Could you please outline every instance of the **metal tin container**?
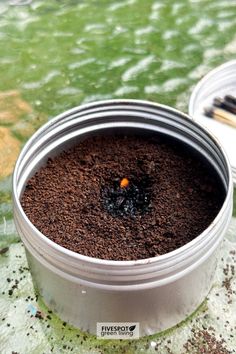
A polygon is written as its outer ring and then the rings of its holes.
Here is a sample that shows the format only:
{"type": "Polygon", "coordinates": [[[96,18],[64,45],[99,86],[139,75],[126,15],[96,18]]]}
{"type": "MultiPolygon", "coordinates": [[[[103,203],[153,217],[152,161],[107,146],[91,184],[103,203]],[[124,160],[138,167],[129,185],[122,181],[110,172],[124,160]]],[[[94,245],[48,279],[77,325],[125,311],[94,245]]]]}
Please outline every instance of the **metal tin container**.
{"type": "Polygon", "coordinates": [[[229,158],[231,166],[234,184],[236,185],[236,156],[235,152],[236,148],[236,132],[235,128],[231,127],[216,120],[207,118],[204,113],[204,108],[211,106],[215,97],[223,97],[230,94],[236,96],[236,60],[232,60],[217,67],[211,71],[200,80],[192,92],[189,103],[189,113],[194,119],[212,132],[218,139],[224,148],[229,158]]]}
{"type": "Polygon", "coordinates": [[[229,224],[232,211],[232,180],[228,160],[218,142],[206,131],[186,115],[166,106],[135,100],[112,100],[90,104],[75,108],[62,114],[50,121],[35,133],[22,150],[15,167],[13,178],[14,215],[16,227],[26,248],[33,279],[46,304],[64,320],[90,333],[96,333],[97,322],[139,322],[141,336],[153,334],[173,326],[187,317],[203,302],[211,287],[217,259],[217,250],[229,224]],[[225,199],[222,207],[215,219],[205,231],[193,240],[182,247],[167,254],[143,260],[127,261],[115,261],[92,258],[73,252],[58,245],[46,237],[29,221],[22,208],[20,199],[28,179],[51,157],[88,136],[121,129],[126,131],[159,132],[175,138],[192,147],[208,160],[221,180],[225,190],[225,199]]]}

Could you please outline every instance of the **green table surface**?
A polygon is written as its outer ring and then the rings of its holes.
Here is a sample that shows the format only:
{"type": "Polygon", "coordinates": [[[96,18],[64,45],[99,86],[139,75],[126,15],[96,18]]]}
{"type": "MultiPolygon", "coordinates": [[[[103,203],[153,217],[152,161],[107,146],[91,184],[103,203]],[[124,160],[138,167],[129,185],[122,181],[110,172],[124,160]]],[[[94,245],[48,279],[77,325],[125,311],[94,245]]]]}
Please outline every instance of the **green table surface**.
{"type": "Polygon", "coordinates": [[[131,341],[99,340],[64,323],[45,306],[34,290],[23,246],[16,232],[13,221],[11,195],[11,174],[17,155],[25,142],[39,126],[56,115],[74,106],[91,101],[113,98],[138,98],[167,104],[186,112],[191,91],[198,81],[211,69],[235,57],[236,51],[236,1],[214,0],[164,0],[160,1],[148,0],[83,0],[53,0],[49,1],[27,0],[1,0],[0,5],[0,280],[0,354],[99,353],[171,353],[175,354],[194,353],[236,353],[236,278],[234,269],[236,261],[236,217],[233,218],[220,252],[218,265],[212,290],[204,303],[192,316],[178,326],[163,333],[131,341]],[[37,310],[40,316],[35,315],[37,310]]]}

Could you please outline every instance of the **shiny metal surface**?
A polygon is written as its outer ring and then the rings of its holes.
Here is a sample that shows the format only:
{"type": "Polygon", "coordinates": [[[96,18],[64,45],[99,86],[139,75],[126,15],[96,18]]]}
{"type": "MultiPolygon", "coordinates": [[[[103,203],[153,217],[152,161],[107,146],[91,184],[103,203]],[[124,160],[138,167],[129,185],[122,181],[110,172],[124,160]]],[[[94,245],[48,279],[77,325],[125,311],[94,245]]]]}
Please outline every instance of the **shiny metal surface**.
{"type": "Polygon", "coordinates": [[[194,89],[190,97],[188,110],[190,115],[198,122],[214,134],[227,153],[231,166],[234,185],[236,185],[236,157],[235,153],[236,145],[236,138],[235,129],[209,118],[204,115],[204,108],[212,106],[212,103],[215,97],[223,97],[228,94],[236,95],[236,60],[231,60],[219,66],[212,70],[200,80],[194,89]]]}
{"type": "Polygon", "coordinates": [[[232,210],[232,180],[229,163],[218,142],[206,131],[187,116],[169,107],[143,101],[131,100],[112,100],[99,102],[75,108],[58,116],[36,132],[25,146],[19,157],[14,172],[13,183],[14,216],[17,229],[26,247],[28,258],[35,283],[48,306],[57,312],[65,320],[85,330],[95,334],[97,322],[114,322],[131,321],[140,322],[141,335],[151,334],[168,328],[181,321],[195,310],[204,299],[210,289],[215,267],[218,248],[230,221],[232,210]],[[88,257],[75,253],[56,244],[40,233],[28,219],[20,205],[20,196],[28,179],[49,157],[57,154],[62,150],[89,135],[112,131],[120,129],[159,132],[169,135],[184,142],[196,150],[210,162],[221,179],[226,191],[225,201],[218,215],[209,227],[195,239],[179,249],[164,255],[143,260],[133,261],[108,261],[88,257]]]}

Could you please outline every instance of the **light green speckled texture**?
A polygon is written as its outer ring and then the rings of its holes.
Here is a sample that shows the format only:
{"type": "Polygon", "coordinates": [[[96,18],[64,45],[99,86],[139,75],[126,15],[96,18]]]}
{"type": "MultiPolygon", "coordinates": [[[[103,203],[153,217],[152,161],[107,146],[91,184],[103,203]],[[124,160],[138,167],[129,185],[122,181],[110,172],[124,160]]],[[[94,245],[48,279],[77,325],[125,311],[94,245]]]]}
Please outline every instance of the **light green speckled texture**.
{"type": "MultiPolygon", "coordinates": [[[[12,217],[11,180],[4,172],[12,170],[18,149],[34,131],[48,119],[65,110],[81,103],[108,98],[139,98],[172,105],[186,112],[191,91],[200,78],[212,68],[236,56],[236,5],[235,1],[213,0],[182,0],[174,1],[134,0],[110,1],[106,0],[68,1],[63,0],[39,1],[1,0],[0,5],[0,166],[0,264],[0,354],[11,354],[15,352],[20,354],[79,353],[150,353],[199,354],[203,345],[201,338],[193,334],[205,328],[219,341],[222,335],[225,341],[221,346],[228,354],[236,348],[236,278],[234,274],[236,233],[236,218],[232,219],[231,225],[223,244],[213,287],[208,298],[192,317],[174,329],[136,341],[102,341],[62,323],[55,315],[50,314],[40,299],[36,299],[23,248],[16,233],[12,217]],[[34,317],[35,308],[42,312],[42,319],[34,317]],[[11,295],[11,290],[16,280],[19,282],[11,295]],[[16,6],[16,2],[29,4],[16,6]],[[191,339],[186,348],[186,341],[191,339]]],[[[212,349],[204,352],[212,353],[212,349]]]]}

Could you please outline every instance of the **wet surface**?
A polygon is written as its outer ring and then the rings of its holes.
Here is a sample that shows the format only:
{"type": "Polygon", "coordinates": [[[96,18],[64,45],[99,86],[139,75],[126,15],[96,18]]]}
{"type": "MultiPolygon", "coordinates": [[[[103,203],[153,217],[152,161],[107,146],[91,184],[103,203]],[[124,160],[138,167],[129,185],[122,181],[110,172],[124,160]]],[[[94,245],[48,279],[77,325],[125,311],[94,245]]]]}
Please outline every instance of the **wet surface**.
{"type": "Polygon", "coordinates": [[[50,314],[34,291],[23,248],[15,231],[12,214],[11,191],[11,172],[20,148],[32,133],[47,120],[59,113],[78,104],[106,98],[140,98],[168,104],[186,111],[191,90],[198,80],[212,68],[235,57],[236,49],[236,4],[232,1],[195,0],[163,1],[125,0],[121,2],[101,1],[57,1],[3,0],[0,4],[0,44],[1,48],[0,63],[1,72],[0,91],[0,275],[1,282],[0,301],[0,352],[4,354],[19,353],[93,353],[199,353],[202,337],[195,333],[206,329],[219,342],[224,339],[222,346],[228,354],[235,350],[236,307],[235,246],[236,218],[232,219],[231,227],[223,243],[213,288],[204,304],[192,317],[178,327],[161,335],[156,335],[133,342],[100,341],[62,323],[54,314],[50,314]],[[38,310],[42,315],[36,316],[38,310]]]}

